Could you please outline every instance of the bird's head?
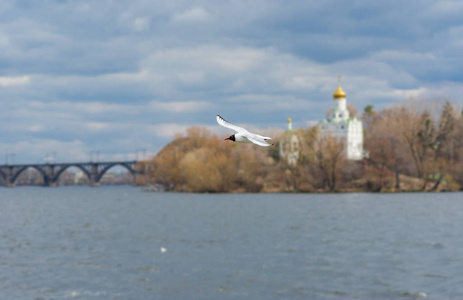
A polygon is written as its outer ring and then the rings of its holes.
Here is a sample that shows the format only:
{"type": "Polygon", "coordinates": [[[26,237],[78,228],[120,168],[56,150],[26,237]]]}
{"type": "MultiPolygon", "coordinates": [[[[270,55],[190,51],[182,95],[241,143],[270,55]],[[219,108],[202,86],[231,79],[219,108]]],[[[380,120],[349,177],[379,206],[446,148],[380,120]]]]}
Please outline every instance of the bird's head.
{"type": "Polygon", "coordinates": [[[235,140],[235,135],[234,134],[225,139],[226,140],[236,141],[235,140]]]}

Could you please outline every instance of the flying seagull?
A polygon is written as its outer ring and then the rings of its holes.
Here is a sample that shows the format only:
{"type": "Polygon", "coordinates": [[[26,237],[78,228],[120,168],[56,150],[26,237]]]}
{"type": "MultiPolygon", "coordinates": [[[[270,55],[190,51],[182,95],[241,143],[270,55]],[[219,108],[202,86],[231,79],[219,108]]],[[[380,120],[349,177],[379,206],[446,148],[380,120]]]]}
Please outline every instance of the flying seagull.
{"type": "Polygon", "coordinates": [[[230,140],[235,142],[246,143],[251,143],[251,142],[260,146],[269,146],[274,145],[266,142],[272,138],[266,137],[249,132],[245,129],[241,127],[232,124],[225,120],[219,115],[217,115],[217,120],[218,124],[222,126],[236,131],[237,132],[224,140],[230,140]]]}

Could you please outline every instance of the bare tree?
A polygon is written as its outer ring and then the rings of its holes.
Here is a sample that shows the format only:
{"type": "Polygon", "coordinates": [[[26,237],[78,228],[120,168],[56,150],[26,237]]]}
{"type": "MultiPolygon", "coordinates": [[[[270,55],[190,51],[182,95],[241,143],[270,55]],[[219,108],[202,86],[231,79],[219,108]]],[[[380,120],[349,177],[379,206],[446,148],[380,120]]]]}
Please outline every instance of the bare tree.
{"type": "Polygon", "coordinates": [[[407,162],[410,161],[407,149],[401,137],[401,127],[396,125],[396,114],[401,112],[396,108],[391,109],[386,109],[377,114],[376,113],[369,116],[369,126],[366,127],[365,142],[366,149],[369,153],[369,157],[370,167],[374,168],[373,177],[369,177],[369,181],[374,179],[378,181],[378,186],[377,190],[383,189],[384,180],[388,181],[388,177],[393,175],[395,180],[394,189],[400,189],[400,173],[404,172],[407,168],[407,162]]]}
{"type": "Polygon", "coordinates": [[[326,135],[317,134],[312,145],[312,150],[314,159],[313,164],[319,171],[322,177],[324,185],[329,191],[335,191],[337,187],[337,181],[341,174],[341,171],[346,162],[345,151],[345,144],[330,133],[326,135]]]}

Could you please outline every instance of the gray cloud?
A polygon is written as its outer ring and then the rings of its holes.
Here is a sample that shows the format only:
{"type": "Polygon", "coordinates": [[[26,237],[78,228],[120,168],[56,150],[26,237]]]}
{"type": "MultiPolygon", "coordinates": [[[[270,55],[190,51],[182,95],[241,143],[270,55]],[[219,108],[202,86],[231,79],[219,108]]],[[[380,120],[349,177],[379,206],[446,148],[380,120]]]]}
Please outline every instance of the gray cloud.
{"type": "Polygon", "coordinates": [[[0,153],[18,153],[17,160],[37,160],[46,153],[56,151],[84,158],[89,152],[97,149],[108,158],[132,155],[135,150],[143,148],[154,154],[177,133],[192,125],[205,126],[222,133],[215,124],[215,114],[219,113],[238,123],[254,127],[257,131],[272,128],[284,128],[286,119],[291,116],[296,126],[304,126],[324,117],[324,113],[331,105],[331,95],[337,86],[337,74],[343,74],[343,87],[350,101],[360,109],[369,104],[379,108],[415,97],[430,95],[455,101],[453,91],[462,90],[463,70],[461,55],[463,44],[463,28],[460,21],[463,7],[459,1],[292,1],[290,6],[286,1],[143,1],[43,1],[39,3],[8,0],[0,3],[0,134],[2,138],[0,153]]]}

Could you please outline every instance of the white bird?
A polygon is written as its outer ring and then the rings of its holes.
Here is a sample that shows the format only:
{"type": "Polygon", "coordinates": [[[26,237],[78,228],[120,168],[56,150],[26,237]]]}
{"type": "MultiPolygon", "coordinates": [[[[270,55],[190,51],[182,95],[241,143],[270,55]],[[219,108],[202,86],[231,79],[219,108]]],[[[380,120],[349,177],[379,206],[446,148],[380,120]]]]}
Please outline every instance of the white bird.
{"type": "Polygon", "coordinates": [[[260,146],[270,146],[274,145],[269,143],[266,141],[271,139],[270,137],[266,137],[252,133],[241,127],[232,124],[225,120],[219,115],[217,115],[217,120],[218,124],[222,126],[236,131],[237,132],[224,140],[230,140],[235,142],[246,143],[252,143],[256,144],[260,146]]]}

